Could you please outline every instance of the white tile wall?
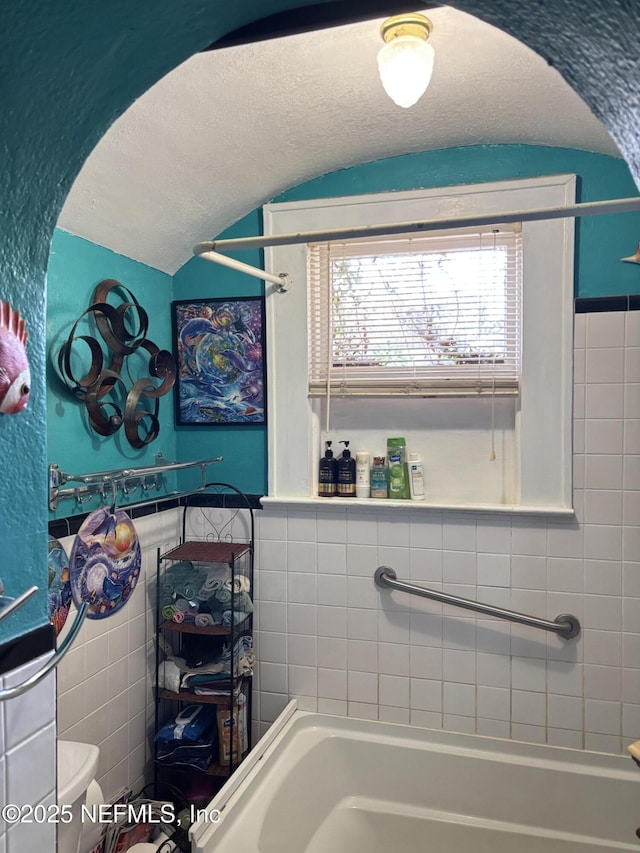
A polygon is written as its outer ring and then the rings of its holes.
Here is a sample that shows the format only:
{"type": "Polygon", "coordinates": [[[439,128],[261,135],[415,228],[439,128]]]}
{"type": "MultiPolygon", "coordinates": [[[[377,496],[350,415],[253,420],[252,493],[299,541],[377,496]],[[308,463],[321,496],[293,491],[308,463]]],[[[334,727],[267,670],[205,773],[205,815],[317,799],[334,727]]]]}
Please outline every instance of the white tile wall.
{"type": "Polygon", "coordinates": [[[258,514],[258,558],[257,651],[261,665],[254,698],[254,714],[259,732],[265,729],[293,695],[307,709],[619,753],[627,742],[640,738],[640,312],[576,315],[574,429],[574,519],[511,518],[496,514],[391,510],[380,505],[369,513],[361,508],[268,508],[258,514]],[[528,627],[514,625],[374,587],[372,574],[381,563],[393,566],[399,577],[472,598],[550,618],[569,611],[580,619],[584,630],[578,639],[568,642],[528,627]]]}
{"type": "MultiPolygon", "coordinates": [[[[303,709],[614,752],[640,737],[640,312],[580,315],[576,316],[574,408],[574,520],[563,521],[469,513],[346,509],[332,507],[268,509],[258,513],[256,640],[259,664],[255,679],[254,710],[256,734],[267,728],[292,695],[303,709]],[[561,612],[573,612],[583,624],[581,637],[569,642],[523,627],[393,592],[377,592],[372,575],[379,564],[390,564],[400,576],[457,594],[553,618],[561,612]]],[[[99,780],[108,798],[125,786],[141,786],[148,761],[148,737],[152,722],[153,606],[157,547],[166,550],[179,536],[177,511],[135,521],[143,549],[143,572],[130,603],[112,618],[88,621],[58,672],[57,726],[60,737],[96,743],[101,749],[99,780]]],[[[30,804],[55,802],[54,682],[51,677],[35,690],[0,707],[0,802],[24,796],[30,804]]],[[[54,850],[52,826],[0,826],[0,851],[54,850]]],[[[24,678],[40,661],[4,677],[5,684],[24,678]]]]}
{"type": "MultiPolygon", "coordinates": [[[[56,781],[55,676],[53,672],[29,692],[0,704],[0,804],[22,806],[49,805],[56,802],[56,781]]],[[[0,818],[0,851],[8,853],[55,849],[56,824],[18,821],[10,826],[0,818]]],[[[36,672],[49,659],[47,655],[0,677],[0,686],[7,688],[17,685],[36,672]]]]}
{"type": "MultiPolygon", "coordinates": [[[[155,670],[155,652],[153,643],[157,549],[164,551],[178,542],[181,518],[176,509],[167,512],[136,519],[135,524],[142,550],[142,569],[137,586],[126,605],[110,618],[94,620],[86,619],[71,649],[58,667],[57,712],[57,727],[60,738],[96,744],[100,749],[98,780],[108,800],[127,786],[137,792],[147,780],[154,710],[152,687],[155,670]]],[[[71,553],[73,536],[61,540],[67,554],[71,553]]],[[[73,609],[64,630],[68,628],[75,614],[73,609]]]]}

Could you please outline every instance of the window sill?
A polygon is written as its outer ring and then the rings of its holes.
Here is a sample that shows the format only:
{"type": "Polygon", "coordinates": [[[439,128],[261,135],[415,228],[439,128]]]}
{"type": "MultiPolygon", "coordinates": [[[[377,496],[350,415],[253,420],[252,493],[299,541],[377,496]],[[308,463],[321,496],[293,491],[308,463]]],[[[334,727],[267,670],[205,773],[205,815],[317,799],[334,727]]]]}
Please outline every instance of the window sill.
{"type": "Polygon", "coordinates": [[[402,509],[410,511],[426,512],[433,511],[486,513],[516,516],[538,516],[564,518],[575,518],[575,510],[570,507],[485,504],[466,504],[440,503],[424,501],[379,499],[299,497],[280,497],[264,496],[260,499],[263,507],[287,506],[306,507],[310,509],[348,507],[365,512],[374,512],[380,509],[402,509]]]}

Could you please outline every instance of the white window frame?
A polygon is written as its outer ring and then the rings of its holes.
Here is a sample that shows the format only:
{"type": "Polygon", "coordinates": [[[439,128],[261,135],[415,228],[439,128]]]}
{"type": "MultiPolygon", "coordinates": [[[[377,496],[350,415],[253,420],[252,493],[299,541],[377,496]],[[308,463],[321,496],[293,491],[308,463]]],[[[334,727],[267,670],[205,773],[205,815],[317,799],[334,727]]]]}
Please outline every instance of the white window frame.
{"type": "MultiPolygon", "coordinates": [[[[572,410],[574,219],[523,221],[522,387],[516,419],[517,495],[510,504],[476,502],[468,508],[496,511],[558,513],[572,512],[572,410]]],[[[267,358],[270,420],[268,442],[269,462],[268,495],[277,500],[315,501],[316,468],[320,450],[320,429],[308,397],[306,244],[265,248],[265,268],[289,273],[294,283],[288,293],[271,293],[267,300],[268,349],[267,358]]],[[[422,220],[569,205],[575,202],[576,175],[563,174],[530,179],[481,183],[413,191],[384,193],[268,204],[263,207],[265,235],[422,220]]]]}

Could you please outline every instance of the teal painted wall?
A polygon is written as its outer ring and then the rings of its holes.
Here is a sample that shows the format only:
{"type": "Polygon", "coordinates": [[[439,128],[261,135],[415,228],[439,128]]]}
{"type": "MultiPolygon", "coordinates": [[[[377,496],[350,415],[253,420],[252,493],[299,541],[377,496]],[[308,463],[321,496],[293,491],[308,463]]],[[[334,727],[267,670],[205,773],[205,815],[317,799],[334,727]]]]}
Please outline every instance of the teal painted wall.
{"type": "MultiPolygon", "coordinates": [[[[85,410],[58,381],[53,362],[76,317],[88,306],[94,287],[103,278],[116,278],[128,287],[153,319],[148,335],[161,347],[171,349],[170,300],[264,295],[264,286],[259,280],[194,257],[172,277],[57,229],[54,236],[49,272],[49,302],[47,315],[48,387],[47,423],[50,461],[56,461],[62,469],[76,473],[152,463],[156,452],[180,462],[223,455],[223,461],[208,470],[208,478],[230,482],[249,493],[265,493],[267,481],[267,430],[262,427],[175,427],[172,394],[160,400],[161,431],[158,439],[142,452],[128,446],[122,429],[112,437],[100,437],[88,427],[85,410]]],[[[579,176],[577,201],[591,201],[636,194],[627,164],[614,158],[573,150],[527,146],[481,146],[408,155],[365,164],[335,172],[286,191],[277,200],[293,200],[511,179],[573,171],[579,176]]],[[[631,252],[640,234],[640,213],[586,218],[577,222],[576,295],[597,296],[640,292],[639,269],[619,262],[620,257],[631,252]]],[[[261,209],[256,209],[225,231],[222,239],[262,232],[261,209]]],[[[237,252],[235,257],[257,266],[263,265],[261,251],[237,252]]],[[[199,475],[193,471],[178,475],[179,486],[187,490],[199,482],[199,475]]],[[[59,517],[92,508],[63,502],[53,515],[59,517]]]]}
{"type": "MultiPolygon", "coordinates": [[[[89,425],[85,406],[61,383],[55,366],[60,347],[67,338],[75,321],[90,306],[96,285],[105,278],[115,279],[128,288],[149,316],[148,338],[161,349],[172,350],[169,305],[172,292],[172,279],[169,275],[56,228],[53,239],[48,273],[47,338],[47,423],[48,461],[57,463],[60,469],[69,473],[80,474],[123,467],[153,464],[159,451],[169,460],[176,459],[176,438],[173,426],[173,392],[159,400],[159,437],[143,449],[135,449],[128,443],[122,426],[113,436],[100,436],[89,425]]],[[[88,511],[99,505],[96,498],[81,507],[72,500],[63,500],[51,517],[62,517],[88,511]]],[[[83,377],[90,364],[89,350],[80,343],[75,350],[79,355],[79,367],[74,366],[74,376],[83,377]]],[[[85,317],[75,335],[89,334],[101,340],[93,321],[85,317]]],[[[143,376],[149,359],[133,356],[133,380],[143,376]]],[[[130,500],[141,500],[159,494],[155,490],[146,497],[140,489],[130,500]]],[[[173,478],[167,478],[167,487],[174,486],[173,478]]],[[[121,300],[116,297],[109,302],[117,306],[121,300]]],[[[154,379],[151,384],[158,386],[160,380],[154,379]]]]}
{"type": "MultiPolygon", "coordinates": [[[[577,201],[582,202],[635,196],[637,192],[627,165],[617,158],[560,148],[506,145],[467,147],[407,155],[364,164],[332,173],[300,185],[281,194],[275,201],[290,201],[346,195],[405,190],[541,176],[546,174],[573,173],[578,174],[577,201]]],[[[620,263],[620,258],[633,252],[640,237],[640,217],[639,213],[590,217],[577,221],[576,237],[575,292],[579,297],[640,293],[640,268],[620,263]]],[[[218,479],[225,479],[252,493],[265,493],[267,485],[267,431],[256,427],[206,428],[177,427],[178,458],[201,458],[222,454],[225,461],[212,472],[218,479]]],[[[192,258],[174,275],[174,298],[180,299],[238,295],[255,295],[264,291],[260,282],[245,275],[197,258],[192,258]]],[[[262,209],[256,209],[220,235],[219,239],[262,234],[262,209]]],[[[260,250],[231,252],[233,257],[256,266],[264,266],[260,250]]]]}
{"type": "MultiPolygon", "coordinates": [[[[19,415],[0,418],[0,439],[6,464],[17,466],[0,480],[0,545],[11,558],[1,574],[9,593],[15,594],[35,582],[43,588],[36,600],[0,624],[0,642],[46,622],[47,541],[45,347],[46,272],[53,229],[71,184],[92,149],[115,119],[160,77],[223,34],[268,14],[308,5],[316,0],[244,0],[212,6],[210,0],[137,0],[109,0],[97,5],[71,0],[3,0],[0,34],[0,86],[3,107],[0,113],[0,143],[4,175],[0,189],[0,298],[11,300],[24,314],[29,332],[28,352],[32,369],[32,393],[28,409],[19,415]]],[[[611,130],[640,184],[640,102],[637,75],[629,72],[640,62],[636,9],[628,0],[609,0],[605,16],[596,0],[551,0],[545,6],[545,26],[541,27],[538,7],[507,0],[461,0],[456,6],[503,28],[553,64],[611,130]],[[598,38],[593,38],[595,20],[598,24],[598,38]]]]}
{"type": "Polygon", "coordinates": [[[69,189],[90,152],[111,125],[130,104],[170,70],[223,35],[261,17],[296,6],[303,7],[316,0],[243,0],[212,6],[210,0],[139,0],[106,0],[101,5],[70,0],[3,0],[0,33],[0,147],[3,173],[0,189],[0,299],[9,300],[23,313],[29,335],[28,348],[32,377],[32,388],[28,409],[16,416],[0,416],[0,440],[6,472],[0,480],[0,546],[7,559],[0,569],[7,595],[17,595],[34,583],[40,587],[37,597],[0,624],[0,644],[47,623],[47,530],[48,520],[46,418],[46,332],[47,266],[55,225],[69,189]]]}

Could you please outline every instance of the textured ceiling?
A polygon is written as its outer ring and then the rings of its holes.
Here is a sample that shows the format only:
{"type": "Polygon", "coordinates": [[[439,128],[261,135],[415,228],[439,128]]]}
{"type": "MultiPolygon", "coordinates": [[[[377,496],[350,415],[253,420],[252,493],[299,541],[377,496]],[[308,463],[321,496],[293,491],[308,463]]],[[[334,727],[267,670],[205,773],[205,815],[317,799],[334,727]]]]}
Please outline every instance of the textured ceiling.
{"type": "Polygon", "coordinates": [[[380,46],[379,20],[198,54],[176,69],[141,97],[110,129],[84,165],[68,197],[58,223],[61,228],[171,274],[190,258],[194,243],[213,238],[246,213],[290,187],[337,169],[404,153],[477,144],[521,143],[568,147],[621,156],[606,130],[554,69],[520,42],[471,16],[444,6],[427,11],[435,27],[430,41],[436,52],[435,70],[427,94],[409,111],[395,106],[384,93],[377,75],[376,54],[380,46]]]}

